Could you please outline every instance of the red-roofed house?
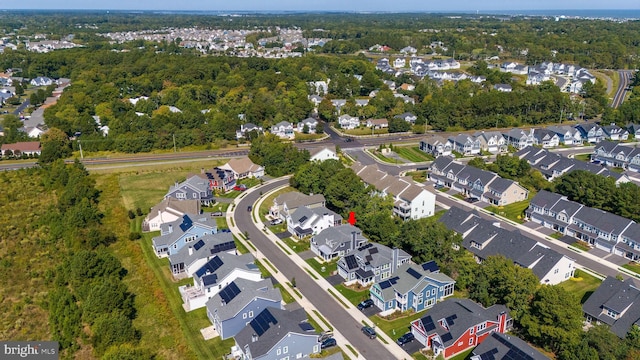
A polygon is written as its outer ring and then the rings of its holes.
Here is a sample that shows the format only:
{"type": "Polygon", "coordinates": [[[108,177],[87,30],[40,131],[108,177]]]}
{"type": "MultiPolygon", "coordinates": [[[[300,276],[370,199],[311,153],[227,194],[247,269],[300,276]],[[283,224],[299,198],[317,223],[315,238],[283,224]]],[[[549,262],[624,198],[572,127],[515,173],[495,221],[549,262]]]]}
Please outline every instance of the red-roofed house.
{"type": "Polygon", "coordinates": [[[3,156],[22,156],[23,154],[28,155],[40,155],[41,151],[41,147],[40,142],[34,141],[36,142],[20,142],[12,144],[2,144],[0,150],[3,156]]]}

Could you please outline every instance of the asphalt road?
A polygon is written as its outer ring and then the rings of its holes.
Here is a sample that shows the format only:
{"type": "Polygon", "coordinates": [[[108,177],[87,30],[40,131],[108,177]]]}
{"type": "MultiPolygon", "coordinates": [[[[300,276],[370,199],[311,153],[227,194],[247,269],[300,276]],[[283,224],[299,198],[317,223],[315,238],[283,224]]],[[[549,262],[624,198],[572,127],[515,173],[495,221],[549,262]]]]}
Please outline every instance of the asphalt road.
{"type": "Polygon", "coordinates": [[[15,110],[14,110],[13,114],[15,115],[19,115],[24,109],[30,105],[30,99],[28,98],[15,110]]]}
{"type": "Polygon", "coordinates": [[[612,102],[611,107],[616,108],[620,106],[625,99],[628,89],[629,84],[631,80],[633,73],[631,70],[618,70],[619,78],[620,81],[612,102]]]}
{"type": "MultiPolygon", "coordinates": [[[[238,211],[235,218],[236,224],[242,232],[247,232],[251,241],[270,261],[279,271],[289,279],[296,278],[296,286],[334,328],[341,332],[356,349],[368,360],[389,360],[395,358],[380,341],[372,340],[363,335],[360,329],[362,325],[353,319],[335,299],[324,290],[304,271],[293,262],[254,225],[249,212],[245,212],[241,209],[246,209],[249,205],[253,206],[260,196],[260,192],[254,192],[249,194],[238,203],[238,211]]],[[[261,189],[263,193],[288,183],[288,180],[281,180],[265,186],[261,189]]]]}

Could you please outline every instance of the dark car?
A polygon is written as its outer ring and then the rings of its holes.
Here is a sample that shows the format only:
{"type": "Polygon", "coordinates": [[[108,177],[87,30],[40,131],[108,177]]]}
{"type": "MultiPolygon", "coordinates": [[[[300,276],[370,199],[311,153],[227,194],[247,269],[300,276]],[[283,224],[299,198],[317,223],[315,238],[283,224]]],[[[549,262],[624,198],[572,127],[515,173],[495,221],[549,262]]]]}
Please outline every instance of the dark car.
{"type": "Polygon", "coordinates": [[[331,347],[336,346],[337,344],[336,340],[333,338],[327,338],[329,339],[325,339],[321,344],[321,349],[325,349],[331,347]]]}
{"type": "Polygon", "coordinates": [[[347,142],[351,142],[354,140],[351,138],[347,138],[343,141],[347,142]]]}
{"type": "Polygon", "coordinates": [[[403,345],[411,342],[415,339],[414,335],[410,332],[401,336],[401,337],[397,339],[397,344],[399,345],[403,345]]]}
{"type": "Polygon", "coordinates": [[[468,197],[470,198],[466,198],[465,201],[469,203],[474,203],[479,201],[479,199],[474,197],[468,197]]]}
{"type": "Polygon", "coordinates": [[[377,336],[377,335],[374,329],[368,326],[363,326],[361,330],[362,330],[363,333],[371,339],[375,339],[377,336]]]}
{"type": "Polygon", "coordinates": [[[374,305],[374,303],[372,299],[366,299],[357,305],[357,308],[362,311],[363,310],[368,308],[374,305]]]}
{"type": "Polygon", "coordinates": [[[252,211],[252,206],[248,206],[247,209],[248,212],[252,211]]]}

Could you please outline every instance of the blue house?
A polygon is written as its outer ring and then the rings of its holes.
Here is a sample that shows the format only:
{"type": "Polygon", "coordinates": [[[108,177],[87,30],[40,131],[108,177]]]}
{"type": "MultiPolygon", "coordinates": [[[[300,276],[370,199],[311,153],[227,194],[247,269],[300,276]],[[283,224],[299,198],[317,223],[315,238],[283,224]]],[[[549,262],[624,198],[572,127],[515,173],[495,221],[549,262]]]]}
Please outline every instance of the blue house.
{"type": "Polygon", "coordinates": [[[208,317],[223,340],[229,338],[233,337],[266,308],[284,309],[281,294],[279,290],[272,287],[270,280],[264,280],[256,282],[240,278],[238,278],[226,286],[206,303],[207,313],[208,317]]]}
{"type": "Polygon", "coordinates": [[[408,263],[400,266],[397,270],[392,278],[375,283],[370,289],[370,296],[376,306],[382,310],[381,315],[386,315],[398,311],[406,311],[411,309],[418,312],[431,307],[445,298],[453,295],[455,281],[448,276],[439,272],[439,268],[434,261],[430,261],[421,265],[417,265],[408,263]]]}
{"type": "Polygon", "coordinates": [[[174,277],[180,278],[183,277],[190,277],[207,262],[214,255],[221,252],[228,252],[237,254],[235,242],[231,233],[227,232],[219,232],[215,234],[208,234],[204,235],[196,242],[187,246],[183,246],[177,253],[169,256],[170,268],[174,277]]]}
{"type": "Polygon", "coordinates": [[[288,311],[271,308],[264,310],[234,337],[236,343],[231,352],[235,358],[245,360],[299,359],[308,357],[312,354],[320,353],[320,344],[318,340],[319,335],[307,321],[307,316],[304,308],[288,311]]]}
{"type": "Polygon", "coordinates": [[[160,230],[162,234],[152,239],[152,245],[157,256],[161,258],[176,254],[187,244],[197,241],[205,235],[217,233],[217,227],[215,219],[208,216],[189,214],[185,214],[180,218],[172,222],[162,224],[160,230]]]}

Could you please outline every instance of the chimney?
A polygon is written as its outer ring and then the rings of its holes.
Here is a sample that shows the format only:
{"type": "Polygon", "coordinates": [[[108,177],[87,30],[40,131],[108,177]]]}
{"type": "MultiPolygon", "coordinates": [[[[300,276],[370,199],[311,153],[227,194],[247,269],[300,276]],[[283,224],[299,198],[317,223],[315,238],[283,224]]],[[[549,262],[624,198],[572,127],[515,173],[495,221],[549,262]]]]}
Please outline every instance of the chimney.
{"type": "Polygon", "coordinates": [[[169,223],[168,228],[169,233],[172,233],[173,231],[173,227],[171,223],[170,225],[169,223]]]}
{"type": "Polygon", "coordinates": [[[358,234],[354,231],[350,234],[352,234],[352,237],[351,250],[355,250],[356,248],[356,234],[358,234]]]}
{"type": "Polygon", "coordinates": [[[258,341],[258,336],[254,333],[252,336],[252,342],[254,342],[258,341]]]}
{"type": "Polygon", "coordinates": [[[189,254],[190,256],[194,254],[193,253],[194,250],[192,246],[188,246],[190,247],[188,248],[189,254]]]}
{"type": "Polygon", "coordinates": [[[392,273],[395,272],[398,267],[399,249],[396,247],[395,246],[392,250],[392,273]]]}
{"type": "Polygon", "coordinates": [[[506,332],[506,313],[503,311],[499,314],[498,318],[498,322],[499,322],[498,326],[498,330],[501,334],[502,333],[506,332]]]}

